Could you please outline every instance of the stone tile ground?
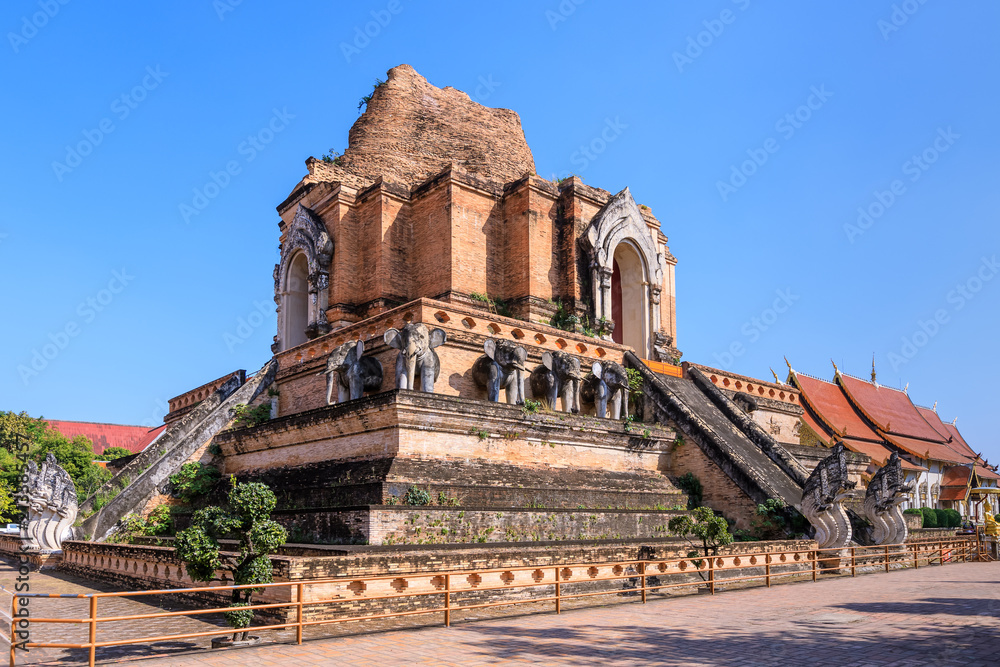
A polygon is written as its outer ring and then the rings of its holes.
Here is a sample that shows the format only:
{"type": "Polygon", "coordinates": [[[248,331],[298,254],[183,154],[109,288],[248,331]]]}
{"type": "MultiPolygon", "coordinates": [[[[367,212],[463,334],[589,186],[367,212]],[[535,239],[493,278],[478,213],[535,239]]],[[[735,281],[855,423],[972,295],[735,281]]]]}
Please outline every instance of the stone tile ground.
{"type": "MultiPolygon", "coordinates": [[[[880,665],[891,667],[906,665],[995,665],[1000,663],[1000,564],[973,563],[808,582],[727,592],[711,597],[698,595],[572,610],[562,613],[485,619],[444,628],[439,626],[311,639],[301,646],[277,643],[236,651],[197,650],[198,641],[164,643],[152,649],[106,649],[98,655],[102,662],[125,662],[144,667],[184,665],[372,665],[479,665],[503,663],[561,665],[880,665]]],[[[36,589],[54,592],[79,592],[90,586],[83,581],[47,575],[33,575],[36,589]]],[[[79,652],[33,651],[24,663],[77,665],[83,657],[79,652]]],[[[207,627],[203,621],[189,618],[174,622],[173,629],[207,627]]],[[[122,601],[122,609],[150,609],[136,602],[122,601]]],[[[12,576],[9,568],[0,573],[0,584],[7,586],[12,576]]],[[[269,640],[288,641],[290,634],[268,636],[269,640]]]]}

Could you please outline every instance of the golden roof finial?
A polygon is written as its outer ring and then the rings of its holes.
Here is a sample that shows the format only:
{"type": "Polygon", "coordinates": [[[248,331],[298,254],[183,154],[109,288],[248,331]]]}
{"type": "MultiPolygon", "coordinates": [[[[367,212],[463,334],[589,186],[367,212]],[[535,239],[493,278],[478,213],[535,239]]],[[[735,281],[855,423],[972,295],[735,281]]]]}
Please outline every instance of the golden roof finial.
{"type": "Polygon", "coordinates": [[[840,376],[841,374],[835,362],[834,362],[831,357],[831,364],[832,364],[835,371],[835,378],[840,376]]]}
{"type": "Polygon", "coordinates": [[[936,413],[937,412],[936,407],[937,405],[937,401],[935,401],[931,409],[936,413]]]}
{"type": "Polygon", "coordinates": [[[902,391],[903,391],[903,393],[908,395],[908,382],[907,382],[902,391]]]}
{"type": "Polygon", "coordinates": [[[773,368],[768,367],[771,372],[774,378],[776,383],[781,384],[782,384],[773,368]]]}
{"type": "Polygon", "coordinates": [[[875,354],[873,351],[872,363],[871,378],[871,382],[876,385],[876,377],[875,358],[875,354]]]}

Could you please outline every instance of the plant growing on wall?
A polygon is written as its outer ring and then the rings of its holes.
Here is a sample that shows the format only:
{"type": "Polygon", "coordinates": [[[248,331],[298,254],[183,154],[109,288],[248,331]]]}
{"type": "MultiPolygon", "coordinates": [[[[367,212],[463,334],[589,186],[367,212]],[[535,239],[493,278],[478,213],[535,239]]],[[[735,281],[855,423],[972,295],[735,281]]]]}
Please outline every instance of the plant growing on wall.
{"type": "Polygon", "coordinates": [[[677,485],[688,497],[688,509],[694,509],[700,507],[703,499],[703,487],[698,477],[689,472],[678,478],[677,485]]]}
{"type": "Polygon", "coordinates": [[[422,490],[415,486],[410,486],[405,495],[403,500],[404,504],[416,506],[431,505],[431,496],[429,492],[425,490],[422,490]]]}
{"type": "Polygon", "coordinates": [[[376,78],[373,88],[371,93],[367,95],[361,97],[357,108],[360,113],[364,107],[366,109],[367,105],[373,97],[374,93],[378,88],[381,85],[385,83],[385,81],[379,78],[376,78]]]}
{"type": "Polygon", "coordinates": [[[175,494],[185,502],[190,502],[197,497],[205,495],[216,485],[220,478],[220,473],[217,468],[197,462],[190,462],[184,464],[178,473],[170,475],[169,480],[173,486],[175,494]]]}
{"type": "MultiPolygon", "coordinates": [[[[287,539],[287,531],[269,517],[276,506],[276,496],[267,485],[260,483],[236,483],[233,477],[232,486],[228,498],[228,510],[213,506],[196,511],[192,518],[191,527],[177,534],[175,552],[177,557],[184,562],[187,573],[194,581],[211,582],[217,579],[217,571],[222,570],[230,575],[235,585],[247,585],[271,583],[273,575],[273,567],[269,558],[287,539]],[[238,554],[223,554],[218,540],[228,537],[239,537],[238,554]]],[[[251,624],[254,610],[236,609],[225,614],[226,621],[235,630],[232,641],[247,640],[248,631],[237,632],[251,624]]],[[[262,590],[258,587],[232,590],[230,607],[245,607],[250,605],[253,593],[262,590]]]]}
{"type": "Polygon", "coordinates": [[[230,409],[230,414],[233,420],[233,428],[251,427],[258,425],[269,420],[271,413],[271,407],[270,402],[267,402],[251,407],[245,404],[237,404],[230,409]]]}

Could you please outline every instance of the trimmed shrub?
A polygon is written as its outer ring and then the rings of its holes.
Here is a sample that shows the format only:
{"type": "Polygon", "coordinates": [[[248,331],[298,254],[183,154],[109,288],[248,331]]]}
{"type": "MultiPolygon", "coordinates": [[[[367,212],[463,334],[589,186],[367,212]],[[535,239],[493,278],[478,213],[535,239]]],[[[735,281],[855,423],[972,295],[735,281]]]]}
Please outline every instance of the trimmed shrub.
{"type": "Polygon", "coordinates": [[[947,527],[952,528],[952,527],[956,528],[961,526],[962,519],[961,515],[957,510],[951,509],[945,509],[938,512],[944,512],[947,520],[947,527]]]}
{"type": "Polygon", "coordinates": [[[934,528],[938,527],[936,513],[933,509],[921,506],[920,511],[923,516],[922,528],[934,528]]]}
{"type": "Polygon", "coordinates": [[[913,515],[922,515],[922,513],[919,509],[915,508],[911,508],[903,511],[904,515],[908,514],[913,515]]]}

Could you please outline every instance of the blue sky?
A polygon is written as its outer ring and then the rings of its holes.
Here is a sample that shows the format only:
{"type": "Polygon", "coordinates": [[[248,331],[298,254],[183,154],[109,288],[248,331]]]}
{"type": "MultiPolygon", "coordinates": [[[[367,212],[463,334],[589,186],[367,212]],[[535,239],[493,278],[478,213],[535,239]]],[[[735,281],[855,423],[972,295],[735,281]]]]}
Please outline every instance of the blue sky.
{"type": "Polygon", "coordinates": [[[392,66],[407,62],[436,85],[461,88],[487,105],[517,110],[541,176],[580,174],[589,184],[615,192],[626,186],[659,217],[677,258],[678,342],[687,359],[766,379],[789,358],[798,371],[830,379],[832,357],[844,371],[867,378],[873,353],[882,384],[909,387],[912,399],[954,419],[972,445],[1000,463],[1000,446],[992,427],[1000,287],[994,258],[1000,253],[996,71],[1000,71],[999,7],[993,2],[854,1],[803,6],[746,0],[693,3],[511,2],[496,4],[389,2],[233,2],[140,3],[39,0],[2,3],[0,60],[6,92],[0,136],[0,297],[4,325],[0,330],[0,407],[54,418],[129,423],[158,423],[168,398],[237,368],[256,370],[266,361],[275,327],[271,274],[279,242],[275,208],[305,173],[304,159],[345,147],[359,98],[392,66]],[[617,137],[587,157],[583,151],[612,123],[617,137]],[[231,161],[237,174],[219,177],[231,161]]]}

